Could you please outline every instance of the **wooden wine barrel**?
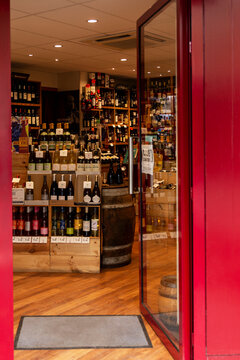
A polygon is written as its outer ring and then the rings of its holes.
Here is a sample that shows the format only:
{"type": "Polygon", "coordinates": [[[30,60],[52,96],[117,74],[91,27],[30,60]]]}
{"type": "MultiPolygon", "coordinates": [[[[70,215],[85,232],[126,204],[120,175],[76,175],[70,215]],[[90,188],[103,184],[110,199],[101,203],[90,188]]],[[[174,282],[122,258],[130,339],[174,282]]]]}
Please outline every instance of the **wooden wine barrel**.
{"type": "Polygon", "coordinates": [[[132,197],[128,191],[128,187],[125,186],[102,188],[102,204],[101,208],[102,212],[102,222],[103,244],[103,248],[101,261],[102,267],[109,268],[124,266],[131,262],[132,245],[134,240],[135,222],[135,210],[132,197]]]}
{"type": "Polygon", "coordinates": [[[161,278],[159,290],[159,313],[172,313],[177,311],[177,283],[176,276],[174,275],[167,275],[169,276],[164,276],[161,278]]]}

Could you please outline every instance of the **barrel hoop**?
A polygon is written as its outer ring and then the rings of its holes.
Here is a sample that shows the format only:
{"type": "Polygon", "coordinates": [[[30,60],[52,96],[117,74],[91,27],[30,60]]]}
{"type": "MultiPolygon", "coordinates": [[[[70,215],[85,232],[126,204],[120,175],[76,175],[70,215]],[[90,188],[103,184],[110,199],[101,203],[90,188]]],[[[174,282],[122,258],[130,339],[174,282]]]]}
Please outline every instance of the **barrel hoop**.
{"type": "Polygon", "coordinates": [[[117,257],[102,258],[104,259],[102,259],[102,263],[103,265],[107,265],[120,264],[126,262],[124,261],[129,261],[131,258],[131,254],[126,255],[117,257]]]}
{"type": "Polygon", "coordinates": [[[126,188],[107,189],[102,189],[102,196],[105,197],[120,196],[125,195],[129,195],[129,191],[127,186],[126,188]]]}
{"type": "Polygon", "coordinates": [[[129,244],[120,246],[104,246],[103,244],[103,251],[107,251],[116,250],[124,249],[132,246],[132,243],[129,244]]]}
{"type": "Polygon", "coordinates": [[[177,299],[177,295],[175,294],[169,294],[161,293],[160,289],[159,291],[159,294],[161,297],[173,299],[177,299]]]}
{"type": "Polygon", "coordinates": [[[117,208],[115,209],[122,208],[132,207],[134,206],[132,202],[130,203],[119,204],[107,205],[102,205],[102,208],[105,209],[110,209],[117,208]]]}
{"type": "Polygon", "coordinates": [[[177,288],[176,280],[176,276],[174,275],[166,275],[168,276],[163,276],[161,280],[161,285],[169,288],[177,288]]]}

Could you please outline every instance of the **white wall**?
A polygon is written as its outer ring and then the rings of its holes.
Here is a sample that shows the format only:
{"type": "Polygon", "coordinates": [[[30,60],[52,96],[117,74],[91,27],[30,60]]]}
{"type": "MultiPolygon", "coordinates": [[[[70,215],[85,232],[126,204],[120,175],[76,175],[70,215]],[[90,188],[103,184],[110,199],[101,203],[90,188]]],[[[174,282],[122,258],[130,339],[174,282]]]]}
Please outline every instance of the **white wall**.
{"type": "Polygon", "coordinates": [[[78,71],[74,71],[76,72],[67,72],[59,74],[58,75],[58,91],[78,90],[79,90],[80,82],[80,72],[78,71]]]}
{"type": "Polygon", "coordinates": [[[54,73],[48,72],[39,71],[31,69],[26,66],[27,67],[17,67],[13,66],[11,70],[12,71],[16,72],[20,72],[30,74],[29,80],[36,81],[40,81],[42,86],[44,87],[48,87],[57,88],[58,86],[58,74],[54,73]]]}

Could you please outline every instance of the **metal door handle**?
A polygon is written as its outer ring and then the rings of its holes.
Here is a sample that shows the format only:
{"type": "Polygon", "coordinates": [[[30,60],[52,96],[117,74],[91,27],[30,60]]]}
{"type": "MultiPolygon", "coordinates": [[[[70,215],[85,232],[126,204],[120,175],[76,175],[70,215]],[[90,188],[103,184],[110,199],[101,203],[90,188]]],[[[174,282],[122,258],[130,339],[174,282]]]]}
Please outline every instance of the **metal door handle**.
{"type": "Polygon", "coordinates": [[[133,195],[133,161],[133,137],[129,137],[129,162],[128,160],[129,168],[129,194],[133,195]]]}

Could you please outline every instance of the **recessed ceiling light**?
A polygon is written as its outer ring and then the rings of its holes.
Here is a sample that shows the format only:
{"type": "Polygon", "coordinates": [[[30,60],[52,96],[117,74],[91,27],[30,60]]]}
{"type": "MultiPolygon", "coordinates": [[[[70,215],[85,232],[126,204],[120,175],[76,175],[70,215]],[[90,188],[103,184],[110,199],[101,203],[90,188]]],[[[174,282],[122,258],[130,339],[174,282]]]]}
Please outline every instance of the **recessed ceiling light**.
{"type": "Polygon", "coordinates": [[[158,70],[160,67],[161,66],[157,66],[158,70]]]}
{"type": "Polygon", "coordinates": [[[90,23],[96,23],[99,21],[96,19],[88,19],[87,22],[90,23]]]}
{"type": "Polygon", "coordinates": [[[147,73],[150,74],[152,72],[148,71],[147,73]]]}
{"type": "Polygon", "coordinates": [[[134,72],[137,70],[133,69],[134,72]]]}
{"type": "Polygon", "coordinates": [[[56,58],[55,61],[58,62],[60,60],[56,58]]]}
{"type": "Polygon", "coordinates": [[[57,48],[61,48],[63,46],[60,44],[55,44],[54,47],[57,48]]]}
{"type": "Polygon", "coordinates": [[[113,70],[115,70],[114,66],[112,69],[113,70]]]}
{"type": "Polygon", "coordinates": [[[122,58],[121,61],[124,62],[128,60],[126,58],[122,58]]]}
{"type": "Polygon", "coordinates": [[[161,77],[162,77],[162,74],[158,75],[161,77]]]}
{"type": "Polygon", "coordinates": [[[168,70],[168,72],[171,72],[171,70],[168,70]]]}
{"type": "Polygon", "coordinates": [[[34,55],[32,54],[27,55],[31,57],[34,55]]]}

